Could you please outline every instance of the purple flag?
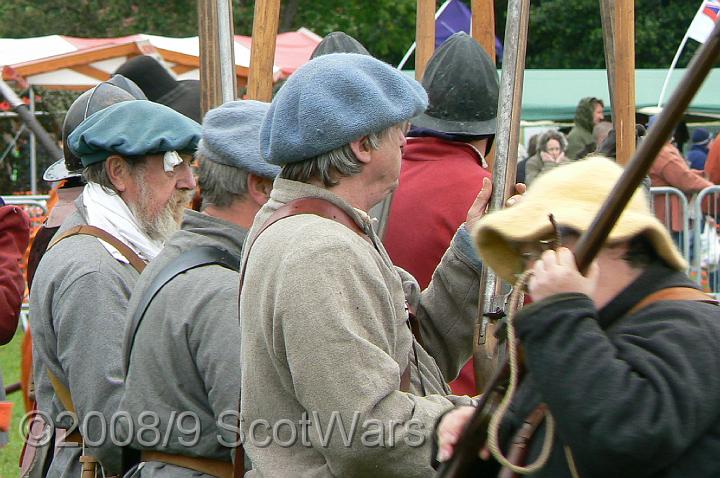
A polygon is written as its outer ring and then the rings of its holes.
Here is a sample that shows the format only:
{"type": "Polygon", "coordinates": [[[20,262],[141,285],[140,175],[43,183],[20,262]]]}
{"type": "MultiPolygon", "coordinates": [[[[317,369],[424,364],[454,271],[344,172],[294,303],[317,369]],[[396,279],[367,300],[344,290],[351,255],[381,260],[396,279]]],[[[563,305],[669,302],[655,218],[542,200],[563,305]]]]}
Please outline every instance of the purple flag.
{"type": "MultiPolygon", "coordinates": [[[[439,46],[453,34],[459,31],[464,31],[470,35],[472,14],[470,10],[464,3],[459,0],[450,0],[441,7],[442,10],[436,19],[436,35],[435,48],[439,46]]],[[[496,36],[496,46],[497,56],[501,59],[503,47],[499,39],[496,36]]]]}

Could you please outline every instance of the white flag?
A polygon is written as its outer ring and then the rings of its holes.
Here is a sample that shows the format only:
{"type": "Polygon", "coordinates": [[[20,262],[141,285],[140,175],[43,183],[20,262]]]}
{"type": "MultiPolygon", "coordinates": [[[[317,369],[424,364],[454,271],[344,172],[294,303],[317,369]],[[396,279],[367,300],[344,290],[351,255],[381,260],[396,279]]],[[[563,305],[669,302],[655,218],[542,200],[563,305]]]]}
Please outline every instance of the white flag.
{"type": "Polygon", "coordinates": [[[720,0],[704,0],[693,20],[687,32],[688,37],[701,43],[704,43],[707,39],[712,31],[718,19],[720,11],[720,0]]]}

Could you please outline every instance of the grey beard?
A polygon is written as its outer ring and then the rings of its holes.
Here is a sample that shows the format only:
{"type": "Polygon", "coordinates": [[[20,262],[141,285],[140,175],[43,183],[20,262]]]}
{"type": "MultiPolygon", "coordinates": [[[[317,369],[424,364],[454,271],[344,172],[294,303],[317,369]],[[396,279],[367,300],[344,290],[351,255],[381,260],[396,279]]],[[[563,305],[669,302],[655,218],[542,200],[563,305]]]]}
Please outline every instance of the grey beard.
{"type": "Polygon", "coordinates": [[[149,212],[152,199],[149,189],[141,174],[137,179],[139,188],[140,198],[138,204],[128,204],[129,209],[137,220],[142,231],[151,239],[165,242],[172,234],[180,229],[183,211],[195,192],[192,190],[176,190],[159,213],[153,217],[149,212]]]}

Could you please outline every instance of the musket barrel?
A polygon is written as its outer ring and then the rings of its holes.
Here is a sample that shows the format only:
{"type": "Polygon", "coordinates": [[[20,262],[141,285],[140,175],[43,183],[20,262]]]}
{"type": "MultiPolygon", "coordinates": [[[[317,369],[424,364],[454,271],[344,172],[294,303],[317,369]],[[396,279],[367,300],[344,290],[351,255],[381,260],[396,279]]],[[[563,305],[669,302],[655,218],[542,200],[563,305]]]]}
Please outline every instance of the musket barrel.
{"type": "MultiPolygon", "coordinates": [[[[492,173],[493,189],[489,207],[490,211],[502,209],[507,199],[514,193],[516,173],[522,97],[530,0],[514,0],[509,2],[505,36],[505,46],[503,54],[503,65],[499,93],[495,157],[492,173]]],[[[480,339],[488,340],[488,321],[487,314],[502,308],[502,282],[493,271],[484,268],[480,280],[480,295],[478,309],[481,323],[475,338],[473,359],[475,368],[476,387],[480,393],[489,378],[489,371],[497,366],[497,360],[487,356],[479,343],[480,339]]]]}

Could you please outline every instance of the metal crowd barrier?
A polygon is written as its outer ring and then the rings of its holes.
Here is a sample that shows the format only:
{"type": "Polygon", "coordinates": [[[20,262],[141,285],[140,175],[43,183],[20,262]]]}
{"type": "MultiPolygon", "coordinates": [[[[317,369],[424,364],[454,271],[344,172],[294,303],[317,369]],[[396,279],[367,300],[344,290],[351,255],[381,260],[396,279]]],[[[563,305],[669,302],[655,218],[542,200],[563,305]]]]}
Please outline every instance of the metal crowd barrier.
{"type": "Polygon", "coordinates": [[[50,196],[44,195],[10,195],[6,196],[1,196],[6,205],[12,205],[36,207],[42,209],[42,215],[47,215],[47,201],[50,196]]]}
{"type": "MultiPolygon", "coordinates": [[[[702,236],[706,221],[711,226],[716,224],[720,218],[718,204],[720,197],[720,186],[707,187],[699,193],[693,203],[692,208],[695,219],[693,223],[693,245],[694,253],[691,262],[691,269],[696,280],[700,284],[708,291],[716,297],[720,297],[720,266],[717,255],[713,258],[708,256],[707,251],[702,249],[702,236]]],[[[720,248],[720,243],[714,245],[720,248]]]]}
{"type": "Polygon", "coordinates": [[[661,200],[664,206],[664,217],[657,217],[666,227],[671,234],[682,254],[689,261],[690,255],[691,233],[688,201],[684,193],[678,189],[673,187],[650,187],[651,199],[651,206],[654,210],[657,198],[661,200]],[[673,231],[672,225],[673,213],[673,202],[671,199],[673,196],[677,198],[679,204],[677,209],[682,227],[680,231],[673,231]]]}

